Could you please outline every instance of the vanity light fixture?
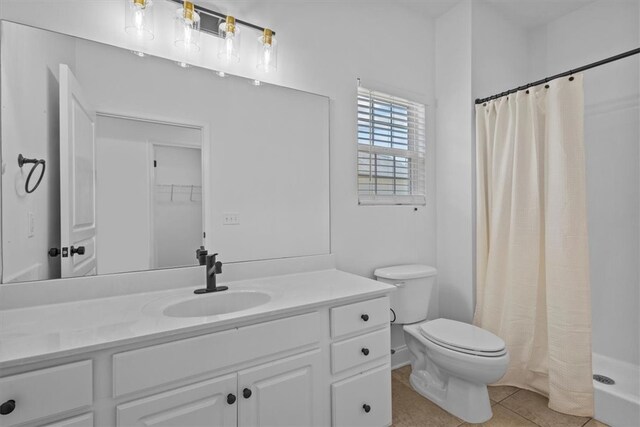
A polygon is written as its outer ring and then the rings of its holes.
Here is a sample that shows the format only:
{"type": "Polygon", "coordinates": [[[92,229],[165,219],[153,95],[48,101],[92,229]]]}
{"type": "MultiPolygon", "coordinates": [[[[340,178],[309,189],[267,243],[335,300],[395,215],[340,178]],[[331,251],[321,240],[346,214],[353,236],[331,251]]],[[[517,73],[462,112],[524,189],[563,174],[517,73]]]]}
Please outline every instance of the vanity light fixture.
{"type": "Polygon", "coordinates": [[[252,84],[254,86],[261,86],[262,84],[263,83],[259,80],[255,79],[251,80],[250,79],[250,84],[252,84]]]}
{"type": "Polygon", "coordinates": [[[190,67],[190,64],[187,63],[183,61],[177,61],[176,64],[180,67],[185,69],[190,67]]]}
{"type": "Polygon", "coordinates": [[[125,0],[125,32],[131,35],[144,40],[150,40],[154,38],[154,33],[153,4],[152,0],[125,0]]]}
{"type": "Polygon", "coordinates": [[[219,24],[219,34],[222,39],[219,46],[218,57],[229,63],[240,61],[240,43],[241,39],[240,34],[241,33],[239,28],[236,24],[236,19],[232,16],[227,16],[224,21],[219,24]]]}
{"type": "MultiPolygon", "coordinates": [[[[191,1],[185,0],[169,0],[182,6],[176,10],[174,18],[174,39],[175,45],[181,47],[187,55],[184,60],[189,60],[189,54],[200,52],[200,37],[203,32],[220,38],[218,53],[218,58],[227,63],[236,63],[240,61],[241,39],[241,26],[253,30],[258,30],[260,34],[257,39],[257,58],[256,69],[265,72],[275,71],[277,67],[277,43],[275,31],[236,18],[195,4],[191,1]]],[[[153,2],[158,0],[125,0],[125,31],[141,40],[150,40],[154,38],[153,2]]],[[[139,49],[131,51],[139,57],[144,57],[145,53],[139,49]]],[[[189,66],[188,62],[181,61],[177,63],[185,69],[189,66]]],[[[226,76],[225,72],[217,71],[220,78],[226,76]]]]}
{"type": "Polygon", "coordinates": [[[271,29],[265,28],[262,35],[258,37],[258,47],[257,68],[262,71],[267,72],[277,70],[277,41],[271,29]]]}
{"type": "Polygon", "coordinates": [[[226,77],[226,73],[223,71],[217,71],[215,72],[217,76],[222,78],[226,77]]]}
{"type": "Polygon", "coordinates": [[[175,45],[182,47],[188,52],[198,52],[200,48],[199,46],[200,32],[200,15],[195,10],[194,4],[192,2],[185,0],[182,7],[176,10],[176,14],[174,27],[175,31],[175,45]]]}

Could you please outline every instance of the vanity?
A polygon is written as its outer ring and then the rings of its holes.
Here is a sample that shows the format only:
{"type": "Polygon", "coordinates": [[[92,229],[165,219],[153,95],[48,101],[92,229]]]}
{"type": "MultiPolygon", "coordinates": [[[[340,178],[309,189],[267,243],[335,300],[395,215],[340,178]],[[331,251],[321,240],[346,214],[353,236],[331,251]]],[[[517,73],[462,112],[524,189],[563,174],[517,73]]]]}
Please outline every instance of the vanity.
{"type": "MultiPolygon", "coordinates": [[[[329,182],[329,98],[244,77],[219,74],[204,66],[209,50],[176,65],[175,46],[158,39],[141,46],[130,40],[119,47],[1,20],[1,150],[2,226],[0,230],[0,426],[385,426],[391,424],[389,285],[336,270],[331,253],[329,182]],[[202,246],[221,254],[225,292],[193,293],[205,286],[205,268],[199,265],[194,251],[202,246]]],[[[175,3],[158,1],[156,7],[167,9],[163,17],[173,17],[175,3]]],[[[112,31],[123,31],[118,20],[112,31]]]]}
{"type": "Polygon", "coordinates": [[[388,285],[329,268],[319,271],[229,282],[230,290],[218,294],[194,295],[192,287],[188,287],[0,311],[0,400],[6,413],[12,400],[15,408],[0,417],[0,426],[140,426],[145,425],[210,426],[385,426],[391,424],[390,351],[388,285]],[[207,302],[220,297],[236,299],[234,303],[241,310],[202,316],[202,307],[216,306],[207,302]],[[256,306],[242,310],[245,299],[256,306]]]}

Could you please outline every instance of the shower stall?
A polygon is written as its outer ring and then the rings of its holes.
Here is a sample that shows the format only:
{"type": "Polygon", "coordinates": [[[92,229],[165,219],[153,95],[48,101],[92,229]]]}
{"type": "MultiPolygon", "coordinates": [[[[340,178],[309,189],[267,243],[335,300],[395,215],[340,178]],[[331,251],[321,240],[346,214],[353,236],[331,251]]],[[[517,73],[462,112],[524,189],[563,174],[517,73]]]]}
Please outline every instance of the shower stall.
{"type": "MultiPolygon", "coordinates": [[[[640,108],[640,55],[636,55],[585,71],[584,88],[584,131],[591,294],[595,418],[612,426],[627,426],[640,424],[640,108]]],[[[531,33],[530,54],[542,60],[539,75],[548,75],[569,69],[640,46],[640,8],[638,2],[595,1],[531,33]]]]}

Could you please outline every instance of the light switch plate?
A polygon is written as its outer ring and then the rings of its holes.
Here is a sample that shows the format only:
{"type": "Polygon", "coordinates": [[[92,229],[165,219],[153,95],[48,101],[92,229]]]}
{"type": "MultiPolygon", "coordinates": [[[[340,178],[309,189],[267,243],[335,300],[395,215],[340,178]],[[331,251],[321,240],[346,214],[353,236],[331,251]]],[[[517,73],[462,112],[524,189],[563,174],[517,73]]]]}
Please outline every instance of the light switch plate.
{"type": "Polygon", "coordinates": [[[238,225],[240,224],[239,217],[239,213],[235,212],[228,212],[223,214],[223,225],[238,225]]]}

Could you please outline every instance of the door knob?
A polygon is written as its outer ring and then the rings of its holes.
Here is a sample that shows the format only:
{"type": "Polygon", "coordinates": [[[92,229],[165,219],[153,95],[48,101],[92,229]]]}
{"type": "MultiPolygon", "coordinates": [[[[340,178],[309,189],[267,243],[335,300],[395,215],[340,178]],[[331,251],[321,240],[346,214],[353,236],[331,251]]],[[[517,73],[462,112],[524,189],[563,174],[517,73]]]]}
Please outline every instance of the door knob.
{"type": "Polygon", "coordinates": [[[363,408],[366,413],[369,413],[371,409],[370,405],[366,404],[365,405],[364,403],[363,408]]]}
{"type": "Polygon", "coordinates": [[[246,388],[244,388],[243,393],[243,397],[247,399],[251,397],[252,393],[252,391],[250,389],[246,388]]]}
{"type": "Polygon", "coordinates": [[[85,247],[83,246],[78,246],[77,248],[73,246],[71,246],[70,251],[70,255],[73,256],[74,254],[83,255],[85,254],[85,247]]]}
{"type": "Polygon", "coordinates": [[[54,247],[49,249],[48,253],[50,257],[57,257],[61,253],[59,249],[54,247]]]}
{"type": "Polygon", "coordinates": [[[363,314],[362,316],[361,314],[361,319],[365,322],[367,322],[369,319],[369,315],[367,314],[363,314]]]}
{"type": "Polygon", "coordinates": [[[368,348],[362,348],[361,351],[363,355],[368,356],[370,351],[369,350],[368,348]]]}
{"type": "Polygon", "coordinates": [[[235,403],[236,401],[236,396],[233,394],[228,394],[227,397],[227,403],[230,404],[230,405],[235,403]]]}
{"type": "Polygon", "coordinates": [[[0,405],[0,415],[7,415],[13,412],[16,406],[15,400],[12,399],[5,402],[0,405]]]}

